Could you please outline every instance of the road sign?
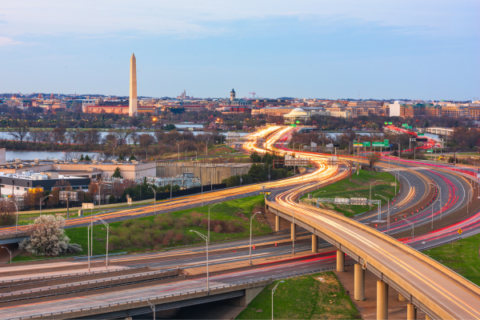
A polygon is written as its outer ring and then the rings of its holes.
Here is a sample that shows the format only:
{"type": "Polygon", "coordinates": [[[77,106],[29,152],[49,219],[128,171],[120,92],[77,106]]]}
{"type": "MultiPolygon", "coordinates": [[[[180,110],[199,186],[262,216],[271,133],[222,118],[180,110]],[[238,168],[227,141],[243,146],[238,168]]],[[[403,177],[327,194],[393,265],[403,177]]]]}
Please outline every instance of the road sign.
{"type": "Polygon", "coordinates": [[[424,136],[424,133],[419,133],[416,135],[420,136],[424,136]]]}
{"type": "Polygon", "coordinates": [[[427,153],[433,153],[433,150],[429,149],[431,150],[427,150],[427,153]]]}
{"type": "Polygon", "coordinates": [[[372,144],[373,147],[388,147],[389,145],[388,140],[384,141],[373,141],[372,144]]]}
{"type": "Polygon", "coordinates": [[[460,236],[463,232],[462,229],[458,229],[458,231],[457,231],[460,236]]]}
{"type": "Polygon", "coordinates": [[[94,209],[94,204],[92,203],[82,203],[82,209],[94,209]]]}
{"type": "Polygon", "coordinates": [[[366,147],[371,147],[371,143],[369,142],[363,142],[363,146],[366,147]]]}
{"type": "Polygon", "coordinates": [[[390,125],[394,124],[392,122],[388,122],[389,126],[390,125]]]}

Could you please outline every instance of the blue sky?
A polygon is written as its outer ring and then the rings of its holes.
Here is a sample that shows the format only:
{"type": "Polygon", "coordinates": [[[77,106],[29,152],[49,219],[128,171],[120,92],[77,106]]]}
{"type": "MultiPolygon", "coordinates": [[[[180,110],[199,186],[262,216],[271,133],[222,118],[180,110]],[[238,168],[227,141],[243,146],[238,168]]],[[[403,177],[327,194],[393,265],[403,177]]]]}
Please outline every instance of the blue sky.
{"type": "Polygon", "coordinates": [[[339,98],[389,98],[470,100],[480,96],[480,1],[476,0],[414,0],[343,0],[249,1],[210,0],[140,1],[107,0],[58,1],[24,0],[20,1],[1,1],[0,6],[0,56],[1,62],[0,92],[96,93],[118,95],[128,95],[129,59],[133,51],[137,58],[138,94],[150,96],[177,96],[185,89],[189,95],[200,97],[226,97],[233,87],[239,97],[244,97],[254,90],[260,97],[339,98]]]}

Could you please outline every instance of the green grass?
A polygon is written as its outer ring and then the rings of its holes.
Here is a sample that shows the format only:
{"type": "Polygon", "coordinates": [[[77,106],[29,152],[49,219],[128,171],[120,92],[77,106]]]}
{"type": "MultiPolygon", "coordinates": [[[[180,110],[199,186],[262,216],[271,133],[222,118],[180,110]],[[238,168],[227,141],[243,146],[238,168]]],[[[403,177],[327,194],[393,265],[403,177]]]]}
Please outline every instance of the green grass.
{"type": "MultiPolygon", "coordinates": [[[[227,221],[231,220],[241,222],[244,231],[235,233],[215,233],[211,228],[211,242],[244,238],[249,237],[249,219],[254,212],[260,207],[264,207],[264,200],[263,195],[256,196],[222,202],[211,208],[211,220],[218,220],[227,221]]],[[[87,227],[79,227],[64,230],[71,241],[69,242],[80,244],[85,252],[66,255],[63,257],[86,254],[87,242],[87,227]]],[[[94,228],[93,239],[93,255],[98,255],[105,254],[106,248],[106,228],[102,225],[96,225],[94,228]]],[[[148,246],[135,244],[117,249],[109,250],[109,253],[124,252],[138,252],[154,250],[158,250],[185,245],[182,241],[164,246],[148,246]]],[[[189,217],[193,212],[201,214],[206,218],[208,215],[208,206],[199,207],[199,208],[177,211],[170,214],[175,221],[183,217],[189,217]]],[[[253,222],[253,234],[256,235],[268,233],[272,231],[269,226],[260,215],[257,215],[253,222]]],[[[206,234],[206,229],[200,226],[194,227],[184,227],[175,231],[193,235],[191,243],[202,243],[204,242],[188,230],[194,230],[206,234]]],[[[137,228],[145,221],[144,225],[153,223],[156,216],[151,216],[130,220],[135,223],[131,228],[137,228]]],[[[35,259],[44,257],[34,257],[25,253],[14,258],[13,261],[21,261],[35,259]]],[[[111,231],[124,226],[125,221],[120,222],[114,222],[109,225],[111,231]]],[[[164,230],[165,232],[174,228],[168,228],[164,230]]]]}
{"type": "MultiPolygon", "coordinates": [[[[279,284],[274,294],[274,319],[361,319],[359,313],[336,276],[333,272],[321,273],[293,278],[279,284]],[[323,278],[324,282],[316,279],[323,278]]],[[[271,302],[272,296],[271,291],[278,281],[266,287],[239,315],[236,319],[271,319],[272,315],[271,302]]]]}
{"type": "MultiPolygon", "coordinates": [[[[370,191],[369,186],[370,182],[377,180],[382,180],[372,186],[371,192],[372,196],[372,200],[382,200],[382,205],[387,202],[374,194],[379,194],[388,198],[391,199],[395,196],[395,186],[391,184],[395,183],[395,177],[389,173],[372,171],[360,170],[358,176],[356,173],[352,174],[352,181],[348,178],[314,191],[312,193],[313,198],[351,198],[355,197],[362,198],[369,198],[370,191]]],[[[369,206],[347,205],[325,204],[323,205],[328,208],[344,214],[346,216],[350,217],[356,214],[365,212],[370,210],[369,206]]],[[[397,180],[397,191],[398,193],[399,184],[397,180]]],[[[305,198],[309,195],[306,195],[301,198],[305,198]]]]}
{"type": "Polygon", "coordinates": [[[475,284],[480,285],[480,259],[479,255],[480,233],[471,237],[465,238],[453,243],[444,245],[430,250],[423,251],[423,253],[443,264],[461,275],[475,284]]]}

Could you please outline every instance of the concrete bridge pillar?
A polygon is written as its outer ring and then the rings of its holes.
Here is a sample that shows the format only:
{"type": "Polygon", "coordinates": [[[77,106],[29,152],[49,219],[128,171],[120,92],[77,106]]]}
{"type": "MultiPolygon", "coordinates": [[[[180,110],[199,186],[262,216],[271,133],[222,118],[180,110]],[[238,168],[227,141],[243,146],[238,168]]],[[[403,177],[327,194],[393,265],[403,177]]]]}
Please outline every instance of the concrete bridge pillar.
{"type": "Polygon", "coordinates": [[[275,217],[275,230],[276,232],[280,231],[281,227],[281,217],[277,215],[275,217]]]}
{"type": "Polygon", "coordinates": [[[345,270],[345,255],[343,251],[339,250],[337,250],[337,256],[336,260],[337,264],[336,268],[337,272],[344,272],[345,270]]]}
{"type": "Polygon", "coordinates": [[[408,300],[403,296],[403,295],[399,293],[399,298],[398,298],[400,302],[404,302],[408,300]]]}
{"type": "Polygon", "coordinates": [[[291,240],[296,240],[296,225],[292,223],[291,224],[291,240]]]}
{"type": "Polygon", "coordinates": [[[417,312],[416,308],[412,303],[408,303],[407,306],[407,320],[416,320],[417,318],[417,312]]]}
{"type": "Polygon", "coordinates": [[[388,286],[385,282],[380,280],[381,281],[377,281],[377,320],[384,320],[388,319],[388,286]]]}
{"type": "Polygon", "coordinates": [[[318,237],[314,234],[312,234],[312,253],[317,253],[318,251],[318,237]]]}
{"type": "Polygon", "coordinates": [[[363,270],[362,265],[358,263],[354,265],[354,299],[358,301],[362,301],[365,300],[365,270],[363,270]]]}

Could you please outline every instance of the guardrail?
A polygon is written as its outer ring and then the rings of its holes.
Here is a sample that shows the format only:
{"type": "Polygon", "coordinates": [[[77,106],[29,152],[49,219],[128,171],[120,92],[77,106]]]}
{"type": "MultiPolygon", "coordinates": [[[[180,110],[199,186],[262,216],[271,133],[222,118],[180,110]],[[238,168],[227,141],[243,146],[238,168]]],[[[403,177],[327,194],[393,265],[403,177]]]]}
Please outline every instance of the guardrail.
{"type": "Polygon", "coordinates": [[[138,299],[127,301],[120,303],[104,305],[87,308],[78,308],[60,312],[40,313],[24,317],[16,317],[8,318],[11,320],[34,319],[41,319],[45,318],[54,319],[70,319],[95,315],[111,312],[127,310],[145,307],[149,307],[149,302],[154,305],[160,305],[181,300],[198,298],[225,293],[233,291],[243,290],[258,287],[266,286],[272,283],[273,280],[270,278],[253,281],[241,282],[236,284],[213,287],[208,292],[206,289],[189,291],[185,293],[181,293],[150,297],[143,299],[138,299]]]}

